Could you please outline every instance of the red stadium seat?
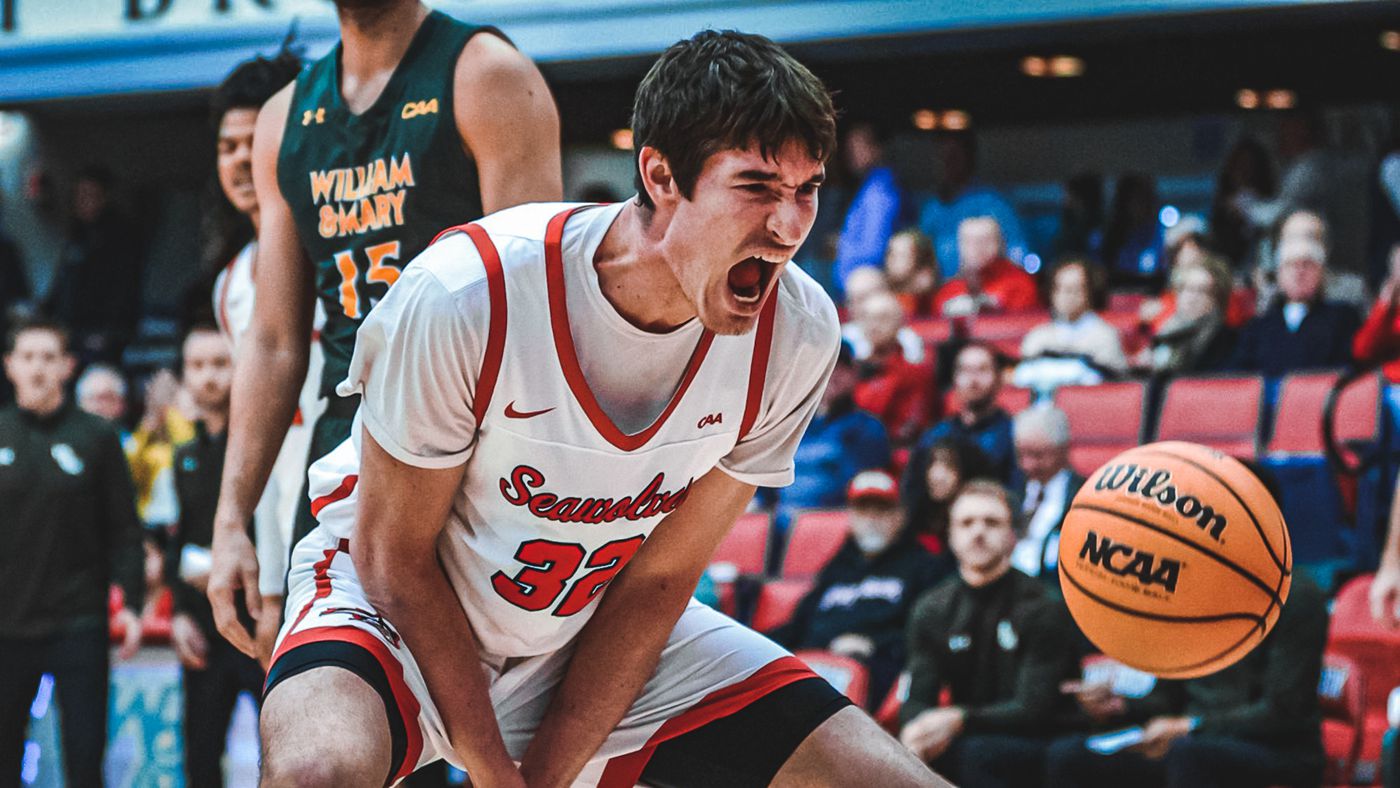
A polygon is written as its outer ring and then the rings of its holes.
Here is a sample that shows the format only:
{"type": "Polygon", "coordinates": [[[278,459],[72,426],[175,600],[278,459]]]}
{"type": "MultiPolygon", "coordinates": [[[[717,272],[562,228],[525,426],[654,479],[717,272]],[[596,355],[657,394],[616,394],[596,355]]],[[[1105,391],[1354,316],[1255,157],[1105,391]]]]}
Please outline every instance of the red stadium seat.
{"type": "MultiPolygon", "coordinates": [[[[142,645],[161,645],[169,643],[173,613],[173,596],[168,588],[164,588],[155,605],[148,607],[142,618],[142,645]]],[[[125,627],[115,620],[115,614],[125,605],[124,593],[119,586],[114,585],[109,588],[109,640],[114,644],[120,643],[125,635],[125,627]]]]}
{"type": "Polygon", "coordinates": [[[1175,440],[1199,443],[1230,455],[1251,458],[1255,457],[1259,441],[1259,426],[1264,383],[1261,376],[1240,377],[1178,378],[1168,385],[1160,414],[1156,439],[1160,441],[1175,440]]]}
{"type": "Polygon", "coordinates": [[[789,622],[802,599],[811,588],[813,583],[809,580],[774,580],[764,584],[758,594],[751,623],[753,629],[760,632],[769,632],[789,622]]]}
{"type": "MultiPolygon", "coordinates": [[[[997,405],[1013,416],[1028,408],[1034,399],[1034,390],[1007,385],[1000,388],[996,399],[997,405]]],[[[944,413],[953,413],[959,410],[961,405],[954,390],[950,390],[945,394],[944,403],[944,413]]]]}
{"type": "Polygon", "coordinates": [[[815,577],[839,550],[844,542],[849,531],[848,511],[843,510],[818,510],[802,512],[794,516],[789,532],[780,574],[783,579],[807,579],[815,577]]]}
{"type": "Polygon", "coordinates": [[[1365,717],[1365,679],[1359,667],[1348,657],[1337,654],[1326,654],[1319,684],[1319,703],[1323,718],[1322,735],[1326,760],[1324,783],[1328,785],[1351,785],[1357,762],[1360,755],[1365,717]]]}
{"type": "MultiPolygon", "coordinates": [[[[1339,377],[1336,372],[1288,375],[1281,383],[1275,415],[1273,432],[1267,446],[1267,454],[1271,456],[1290,455],[1322,455],[1324,451],[1322,428],[1322,416],[1326,399],[1339,377]]],[[[1381,403],[1381,388],[1379,375],[1370,375],[1347,386],[1340,397],[1334,417],[1337,437],[1344,447],[1349,443],[1377,441],[1380,429],[1381,403]]]]}
{"type": "Polygon", "coordinates": [[[1150,297],[1140,293],[1125,292],[1109,293],[1108,306],[1107,312],[1130,313],[1136,318],[1142,304],[1150,297]]]}
{"type": "Polygon", "coordinates": [[[766,573],[771,518],[768,514],[755,512],[741,515],[715,550],[710,562],[712,568],[719,564],[730,564],[739,575],[762,575],[766,573]]]}
{"type": "Polygon", "coordinates": [[[1357,666],[1364,681],[1364,704],[1365,714],[1357,770],[1364,775],[1373,775],[1380,756],[1383,735],[1387,728],[1386,705],[1391,689],[1400,685],[1400,636],[1400,632],[1383,628],[1370,616],[1369,593],[1372,577],[1367,575],[1354,579],[1342,587],[1335,598],[1327,649],[1329,653],[1347,657],[1357,666]]]}
{"type": "Polygon", "coordinates": [[[1050,312],[1038,309],[1033,311],[998,314],[977,315],[971,322],[971,334],[973,338],[990,341],[1010,339],[1015,339],[1019,349],[1019,342],[1030,330],[1051,320],[1050,312]]]}
{"type": "Polygon", "coordinates": [[[1067,386],[1059,388],[1054,395],[1054,402],[1069,418],[1071,437],[1070,462],[1075,471],[1087,476],[1118,453],[1139,445],[1143,429],[1146,386],[1140,382],[1118,382],[1091,386],[1067,386]]]}
{"type": "Polygon", "coordinates": [[[867,668],[855,659],[817,650],[806,650],[797,652],[795,656],[807,663],[810,668],[859,707],[864,708],[868,699],[869,689],[869,674],[867,668]]]}
{"type": "Polygon", "coordinates": [[[927,318],[910,321],[909,326],[921,339],[928,343],[941,343],[951,339],[952,331],[951,321],[940,318],[927,318]]]}

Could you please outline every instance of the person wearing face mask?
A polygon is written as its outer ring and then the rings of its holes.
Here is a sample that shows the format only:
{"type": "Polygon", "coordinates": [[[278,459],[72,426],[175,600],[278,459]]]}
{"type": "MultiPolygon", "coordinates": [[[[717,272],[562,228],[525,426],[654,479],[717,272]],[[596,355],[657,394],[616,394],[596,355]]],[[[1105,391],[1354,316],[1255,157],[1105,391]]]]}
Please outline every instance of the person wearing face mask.
{"type": "Polygon", "coordinates": [[[1004,486],[988,480],[968,481],[954,502],[949,523],[949,544],[957,563],[957,572],[917,601],[908,628],[910,694],[901,711],[901,743],[964,788],[1038,785],[1053,719],[1063,700],[1057,696],[1060,683],[1078,673],[1068,614],[1042,584],[1012,567],[1011,558],[1021,532],[1012,498],[1004,486]],[[951,703],[942,706],[940,698],[946,689],[951,703]]]}
{"type": "Polygon", "coordinates": [[[1278,247],[1278,295],[1269,309],[1246,324],[1241,333],[1231,367],[1241,371],[1258,371],[1269,377],[1277,377],[1293,371],[1344,366],[1351,363],[1352,340],[1362,321],[1350,306],[1324,299],[1323,291],[1327,261],[1326,249],[1316,241],[1301,237],[1285,237],[1278,247]]]}
{"type": "Polygon", "coordinates": [[[1050,297],[1054,319],[1033,329],[1024,337],[1021,348],[1022,362],[1017,366],[1013,379],[1016,385],[1048,392],[1061,385],[1095,385],[1124,372],[1127,366],[1118,332],[1096,313],[1106,302],[1106,275],[1101,268],[1082,258],[1070,258],[1057,265],[1052,274],[1050,297]]]}
{"type": "Polygon", "coordinates": [[[1208,255],[1200,260],[1174,269],[1171,278],[1174,305],[1171,313],[1156,331],[1149,345],[1133,360],[1136,368],[1156,374],[1186,374],[1217,371],[1225,367],[1234,350],[1237,334],[1228,321],[1228,304],[1231,298],[1232,278],[1227,261],[1215,255],[1208,255]]]}
{"type": "Polygon", "coordinates": [[[802,599],[792,620],[769,636],[792,650],[821,649],[858,660],[870,669],[870,702],[879,704],[904,664],[904,632],[914,600],[949,574],[952,566],[945,556],[934,557],[920,547],[907,525],[894,478],[882,470],[868,470],[857,475],[848,487],[851,532],[840,550],[821,571],[812,590],[802,599]]]}

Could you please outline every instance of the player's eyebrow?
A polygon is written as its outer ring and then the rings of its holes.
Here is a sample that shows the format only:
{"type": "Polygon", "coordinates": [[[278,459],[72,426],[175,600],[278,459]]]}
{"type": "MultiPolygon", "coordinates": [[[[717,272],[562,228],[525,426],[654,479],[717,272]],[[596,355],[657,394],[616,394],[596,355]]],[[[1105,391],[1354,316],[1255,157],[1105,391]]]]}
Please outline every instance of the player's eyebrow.
{"type": "MultiPolygon", "coordinates": [[[[768,183],[781,181],[781,177],[778,173],[770,171],[750,169],[739,172],[735,177],[740,180],[768,183]]],[[[824,183],[826,177],[824,172],[820,172],[810,178],[803,185],[814,185],[818,186],[824,183]]]]}

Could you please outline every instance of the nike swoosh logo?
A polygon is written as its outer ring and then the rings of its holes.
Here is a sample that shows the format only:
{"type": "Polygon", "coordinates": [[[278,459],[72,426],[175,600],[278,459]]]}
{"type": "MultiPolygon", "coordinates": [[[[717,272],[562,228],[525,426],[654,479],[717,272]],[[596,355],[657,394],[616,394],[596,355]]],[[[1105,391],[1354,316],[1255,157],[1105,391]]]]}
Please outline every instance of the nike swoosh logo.
{"type": "Polygon", "coordinates": [[[515,402],[513,401],[505,407],[504,415],[509,418],[516,419],[527,419],[547,413],[555,409],[553,407],[541,410],[525,412],[517,411],[514,406],[515,402]]]}

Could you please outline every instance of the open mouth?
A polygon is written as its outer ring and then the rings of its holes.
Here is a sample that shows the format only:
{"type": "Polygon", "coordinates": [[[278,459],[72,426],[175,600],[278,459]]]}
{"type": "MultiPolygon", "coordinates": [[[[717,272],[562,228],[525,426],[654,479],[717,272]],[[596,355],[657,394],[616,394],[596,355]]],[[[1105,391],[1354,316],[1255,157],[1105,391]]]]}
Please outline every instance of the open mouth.
{"type": "Polygon", "coordinates": [[[736,300],[742,305],[755,305],[760,301],[781,264],[769,261],[753,255],[732,266],[728,273],[728,285],[736,300]]]}

